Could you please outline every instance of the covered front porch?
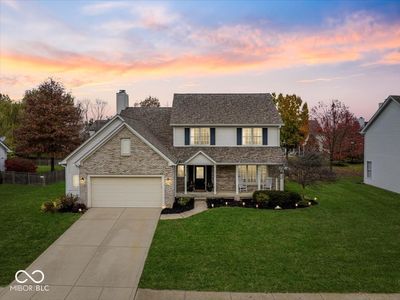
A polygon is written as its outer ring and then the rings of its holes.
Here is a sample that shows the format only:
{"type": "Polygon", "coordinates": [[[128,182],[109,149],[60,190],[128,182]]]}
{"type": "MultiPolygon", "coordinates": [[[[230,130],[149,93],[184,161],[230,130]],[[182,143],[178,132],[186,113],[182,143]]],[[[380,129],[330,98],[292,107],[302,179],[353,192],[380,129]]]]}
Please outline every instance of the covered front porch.
{"type": "Polygon", "coordinates": [[[183,164],[177,166],[176,173],[176,197],[186,196],[195,197],[210,197],[233,198],[238,196],[244,198],[251,197],[254,190],[284,190],[284,185],[283,166],[276,164],[223,164],[217,163],[203,153],[200,153],[183,164]]]}

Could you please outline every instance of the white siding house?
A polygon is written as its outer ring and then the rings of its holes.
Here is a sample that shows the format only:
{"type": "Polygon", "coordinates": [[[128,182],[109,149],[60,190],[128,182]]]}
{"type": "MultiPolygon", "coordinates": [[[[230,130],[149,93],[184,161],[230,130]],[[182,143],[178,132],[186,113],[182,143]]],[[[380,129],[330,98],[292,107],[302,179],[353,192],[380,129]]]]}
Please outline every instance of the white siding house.
{"type": "Polygon", "coordinates": [[[0,172],[3,171],[5,171],[5,161],[7,158],[7,154],[11,152],[11,150],[7,147],[1,139],[0,142],[0,172]]]}
{"type": "Polygon", "coordinates": [[[400,193],[400,96],[389,96],[374,115],[362,131],[365,136],[364,165],[364,183],[385,189],[395,192],[400,193]]]}

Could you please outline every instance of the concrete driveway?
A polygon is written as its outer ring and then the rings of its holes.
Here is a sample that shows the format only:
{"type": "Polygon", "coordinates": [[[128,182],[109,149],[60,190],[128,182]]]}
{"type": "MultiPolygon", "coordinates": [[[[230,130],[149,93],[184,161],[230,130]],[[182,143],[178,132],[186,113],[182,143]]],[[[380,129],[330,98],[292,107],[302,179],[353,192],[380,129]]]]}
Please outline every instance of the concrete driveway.
{"type": "MultiPolygon", "coordinates": [[[[41,285],[49,285],[50,291],[9,291],[8,287],[3,291],[2,299],[72,299],[76,300],[83,299],[87,300],[96,299],[133,299],[135,295],[138,284],[152,239],[160,216],[161,209],[155,208],[92,208],[75,223],[55,242],[32,263],[26,270],[30,275],[33,270],[40,270],[44,273],[45,278],[41,285]]],[[[29,281],[25,284],[35,284],[29,281]]],[[[14,281],[11,285],[18,284],[14,281]]]]}

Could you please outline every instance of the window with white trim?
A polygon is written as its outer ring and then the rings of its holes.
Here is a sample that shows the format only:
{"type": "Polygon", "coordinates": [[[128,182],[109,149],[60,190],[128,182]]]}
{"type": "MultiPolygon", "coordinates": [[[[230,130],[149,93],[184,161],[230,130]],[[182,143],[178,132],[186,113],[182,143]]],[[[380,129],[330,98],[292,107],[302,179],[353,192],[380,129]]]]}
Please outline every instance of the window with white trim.
{"type": "Polygon", "coordinates": [[[262,128],[243,128],[242,131],[242,144],[245,145],[262,145],[262,128]]]}
{"type": "Polygon", "coordinates": [[[185,175],[185,169],[184,165],[178,165],[177,170],[177,177],[184,177],[185,175]]]}
{"type": "Polygon", "coordinates": [[[371,178],[372,176],[372,161],[367,161],[367,178],[371,178]]]}
{"type": "Polygon", "coordinates": [[[209,145],[210,143],[210,128],[190,128],[190,144],[193,145],[209,145]]]}
{"type": "Polygon", "coordinates": [[[240,165],[239,168],[239,180],[244,183],[251,184],[256,184],[257,182],[257,166],[255,165],[240,165]]]}
{"type": "Polygon", "coordinates": [[[121,139],[121,156],[130,156],[131,154],[131,140],[128,138],[123,138],[125,139],[121,139]]]}

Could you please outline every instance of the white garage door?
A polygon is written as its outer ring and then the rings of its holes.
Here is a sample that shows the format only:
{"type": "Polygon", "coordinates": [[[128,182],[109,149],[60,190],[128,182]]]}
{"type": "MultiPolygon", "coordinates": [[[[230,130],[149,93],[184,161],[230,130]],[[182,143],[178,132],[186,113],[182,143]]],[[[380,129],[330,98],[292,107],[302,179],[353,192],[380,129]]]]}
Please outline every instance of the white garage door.
{"type": "Polygon", "coordinates": [[[93,177],[91,180],[91,207],[162,207],[162,186],[160,177],[93,177]]]}

